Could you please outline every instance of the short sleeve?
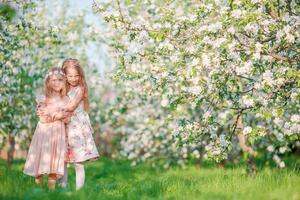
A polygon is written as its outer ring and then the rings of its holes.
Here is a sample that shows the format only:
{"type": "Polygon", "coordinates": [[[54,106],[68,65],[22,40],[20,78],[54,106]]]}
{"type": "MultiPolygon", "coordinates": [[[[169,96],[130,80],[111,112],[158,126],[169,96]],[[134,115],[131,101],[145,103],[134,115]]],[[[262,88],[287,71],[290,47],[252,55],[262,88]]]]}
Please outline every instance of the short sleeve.
{"type": "Polygon", "coordinates": [[[84,89],[83,87],[79,86],[75,89],[74,94],[75,97],[78,95],[82,94],[84,89]]]}
{"type": "Polygon", "coordinates": [[[37,104],[44,103],[45,103],[46,99],[45,95],[37,95],[35,99],[35,100],[37,104]]]}

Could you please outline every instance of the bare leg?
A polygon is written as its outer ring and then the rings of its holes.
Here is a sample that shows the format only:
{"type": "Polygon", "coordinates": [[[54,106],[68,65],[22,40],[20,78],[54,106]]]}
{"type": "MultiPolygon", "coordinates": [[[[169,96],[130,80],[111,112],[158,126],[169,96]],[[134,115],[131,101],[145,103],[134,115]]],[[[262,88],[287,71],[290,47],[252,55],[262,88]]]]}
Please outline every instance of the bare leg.
{"type": "Polygon", "coordinates": [[[83,187],[85,180],[85,174],[84,165],[81,163],[75,163],[76,179],[76,190],[78,190],[83,187]]]}
{"type": "Polygon", "coordinates": [[[35,183],[38,185],[42,185],[43,181],[43,175],[39,175],[35,177],[35,183]]]}
{"type": "Polygon", "coordinates": [[[48,179],[48,187],[50,190],[54,190],[55,189],[56,181],[56,174],[49,174],[48,179]]]}

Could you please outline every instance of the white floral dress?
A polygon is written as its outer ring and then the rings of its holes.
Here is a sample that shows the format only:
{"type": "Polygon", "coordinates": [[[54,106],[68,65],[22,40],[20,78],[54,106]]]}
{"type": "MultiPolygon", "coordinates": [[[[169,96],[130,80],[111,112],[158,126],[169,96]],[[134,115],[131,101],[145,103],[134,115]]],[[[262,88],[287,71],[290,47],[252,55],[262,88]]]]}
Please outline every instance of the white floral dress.
{"type": "MultiPolygon", "coordinates": [[[[67,162],[81,162],[86,161],[92,159],[98,158],[99,156],[92,134],[93,134],[93,130],[91,126],[89,117],[87,113],[85,112],[83,102],[82,100],[74,111],[69,123],[67,125],[67,141],[68,145],[67,158],[67,162]]],[[[75,87],[68,92],[68,96],[70,100],[74,99],[79,91],[80,87],[75,87]]]]}

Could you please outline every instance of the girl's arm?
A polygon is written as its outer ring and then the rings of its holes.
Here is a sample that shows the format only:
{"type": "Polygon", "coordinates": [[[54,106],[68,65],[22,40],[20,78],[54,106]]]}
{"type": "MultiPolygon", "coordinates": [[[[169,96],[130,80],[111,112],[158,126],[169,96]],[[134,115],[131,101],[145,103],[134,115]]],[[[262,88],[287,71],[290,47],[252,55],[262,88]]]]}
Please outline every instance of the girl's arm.
{"type": "Polygon", "coordinates": [[[84,88],[80,86],[74,98],[70,101],[69,102],[65,108],[64,110],[66,111],[73,112],[77,107],[83,98],[84,96],[84,88]]]}
{"type": "Polygon", "coordinates": [[[74,98],[68,102],[62,111],[54,113],[50,113],[45,109],[42,107],[38,108],[37,110],[37,114],[44,115],[50,115],[55,117],[53,119],[59,120],[66,117],[70,116],[70,112],[73,112],[77,107],[83,98],[84,94],[84,89],[83,87],[79,87],[74,98]]]}
{"type": "Polygon", "coordinates": [[[36,111],[40,121],[43,123],[50,123],[54,121],[51,115],[47,112],[46,111],[48,111],[47,104],[44,102],[40,102],[37,106],[37,111],[36,111]],[[38,110],[42,109],[45,110],[45,112],[43,113],[38,110]]]}
{"type": "Polygon", "coordinates": [[[71,117],[70,116],[65,118],[64,119],[63,117],[62,122],[66,123],[66,124],[70,122],[71,117]]]}
{"type": "Polygon", "coordinates": [[[72,113],[72,112],[65,111],[64,109],[57,111],[53,113],[52,114],[53,119],[54,121],[61,120],[63,121],[66,117],[67,118],[71,117],[72,113]]]}
{"type": "Polygon", "coordinates": [[[72,115],[72,112],[68,112],[63,109],[59,110],[51,110],[45,106],[47,105],[45,104],[39,104],[37,107],[37,108],[36,112],[42,122],[46,123],[50,123],[58,120],[62,120],[63,122],[63,119],[68,118],[72,115]]]}
{"type": "Polygon", "coordinates": [[[49,123],[53,122],[53,119],[49,116],[44,115],[40,115],[39,118],[40,122],[45,123],[49,123]]]}
{"type": "Polygon", "coordinates": [[[40,117],[46,116],[50,116],[50,112],[48,110],[45,102],[39,102],[36,107],[36,114],[40,117]]]}
{"type": "Polygon", "coordinates": [[[38,107],[36,112],[38,116],[48,116],[47,120],[52,120],[49,122],[57,121],[55,120],[60,120],[64,118],[69,117],[72,113],[73,112],[68,112],[62,109],[63,110],[54,111],[50,111],[43,107],[38,107]]]}
{"type": "Polygon", "coordinates": [[[62,107],[64,107],[64,108],[60,110],[55,113],[54,114],[54,119],[56,120],[60,120],[64,122],[65,123],[69,123],[70,119],[72,115],[72,112],[69,112],[65,110],[65,106],[66,106],[67,106],[70,100],[66,95],[63,99],[64,105],[66,105],[62,107]]]}

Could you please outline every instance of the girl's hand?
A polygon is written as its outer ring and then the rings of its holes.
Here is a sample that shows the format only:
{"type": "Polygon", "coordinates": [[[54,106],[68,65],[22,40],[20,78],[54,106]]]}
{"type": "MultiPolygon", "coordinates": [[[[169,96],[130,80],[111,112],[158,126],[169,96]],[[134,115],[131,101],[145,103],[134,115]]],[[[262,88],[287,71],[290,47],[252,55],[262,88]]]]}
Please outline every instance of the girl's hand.
{"type": "Polygon", "coordinates": [[[49,123],[53,122],[53,119],[49,116],[40,116],[40,121],[43,123],[49,123]]]}
{"type": "Polygon", "coordinates": [[[62,121],[65,123],[69,123],[70,121],[70,117],[65,117],[67,118],[63,118],[62,121]]]}
{"type": "Polygon", "coordinates": [[[71,117],[72,113],[73,112],[68,112],[63,110],[55,113],[54,113],[53,117],[54,121],[57,120],[63,120],[65,118],[71,117]]]}
{"type": "Polygon", "coordinates": [[[37,105],[36,112],[36,113],[38,116],[47,115],[47,109],[45,108],[45,104],[44,103],[40,103],[37,105]]]}
{"type": "Polygon", "coordinates": [[[63,117],[63,112],[57,112],[53,114],[53,119],[54,121],[61,120],[63,117]]]}

